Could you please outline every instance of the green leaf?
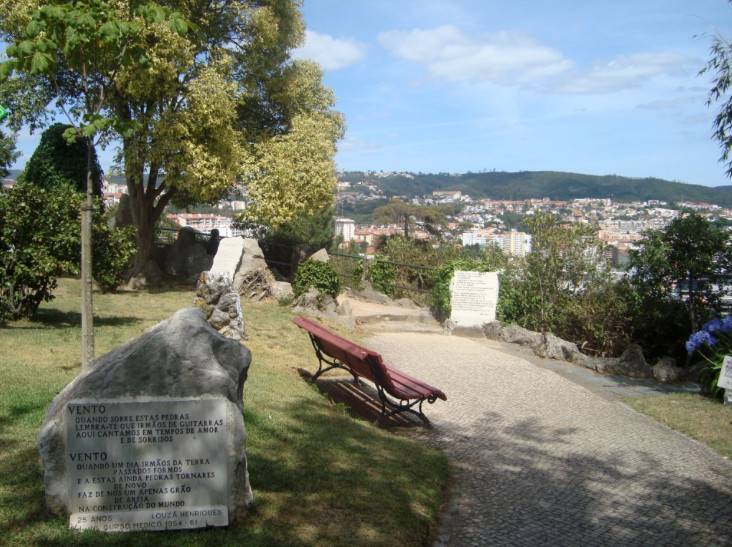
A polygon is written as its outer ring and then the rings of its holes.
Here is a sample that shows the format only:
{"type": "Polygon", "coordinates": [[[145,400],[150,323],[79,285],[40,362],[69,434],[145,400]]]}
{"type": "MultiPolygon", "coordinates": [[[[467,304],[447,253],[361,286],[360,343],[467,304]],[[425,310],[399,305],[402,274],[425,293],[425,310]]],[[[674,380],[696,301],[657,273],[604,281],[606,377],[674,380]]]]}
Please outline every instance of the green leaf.
{"type": "Polygon", "coordinates": [[[46,73],[49,69],[51,65],[51,57],[47,54],[38,51],[33,54],[31,62],[31,74],[39,74],[46,73]]]}

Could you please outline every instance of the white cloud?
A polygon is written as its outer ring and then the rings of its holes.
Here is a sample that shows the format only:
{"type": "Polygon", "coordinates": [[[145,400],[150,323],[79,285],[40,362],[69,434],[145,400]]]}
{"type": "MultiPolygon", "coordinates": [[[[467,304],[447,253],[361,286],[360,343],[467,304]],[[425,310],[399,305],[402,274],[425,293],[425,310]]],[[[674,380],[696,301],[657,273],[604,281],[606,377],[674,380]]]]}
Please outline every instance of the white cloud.
{"type": "Polygon", "coordinates": [[[691,67],[698,66],[698,62],[682,54],[670,52],[660,52],[656,53],[639,53],[617,57],[608,63],[595,65],[590,71],[583,75],[579,75],[567,81],[558,90],[568,93],[607,93],[640,86],[653,78],[664,76],[677,76],[684,75],[691,67]]]}
{"type": "Polygon", "coordinates": [[[540,43],[525,34],[506,32],[484,35],[479,38],[470,37],[454,26],[448,25],[426,30],[392,31],[381,33],[378,38],[381,44],[398,57],[425,65],[434,77],[457,83],[489,83],[505,85],[532,83],[562,74],[572,69],[573,63],[556,50],[540,43]]]}
{"type": "Polygon", "coordinates": [[[685,76],[699,68],[700,61],[675,52],[648,52],[619,56],[609,62],[596,64],[589,69],[581,70],[574,61],[555,49],[525,34],[506,31],[471,37],[455,26],[446,25],[430,29],[382,32],[378,37],[380,44],[397,57],[423,65],[434,78],[460,84],[490,83],[505,86],[539,86],[558,93],[575,94],[603,94],[641,86],[652,79],[667,76],[685,76]]]}
{"type": "Polygon", "coordinates": [[[293,51],[293,58],[313,60],[320,64],[324,70],[337,70],[351,65],[363,58],[365,49],[363,45],[351,40],[335,38],[329,35],[306,30],[304,45],[293,51]]]}

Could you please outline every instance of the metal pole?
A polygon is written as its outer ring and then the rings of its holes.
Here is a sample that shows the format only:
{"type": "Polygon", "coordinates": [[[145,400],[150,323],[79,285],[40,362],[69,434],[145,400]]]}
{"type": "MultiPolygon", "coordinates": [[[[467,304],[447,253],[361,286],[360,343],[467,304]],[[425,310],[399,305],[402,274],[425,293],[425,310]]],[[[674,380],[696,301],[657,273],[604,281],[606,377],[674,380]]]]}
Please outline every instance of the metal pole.
{"type": "Polygon", "coordinates": [[[92,141],[87,137],[87,158],[86,193],[81,216],[81,270],[82,292],[81,321],[82,372],[88,370],[94,358],[93,306],[92,295],[93,282],[92,271],[92,236],[91,232],[93,204],[93,186],[91,166],[92,141]]]}

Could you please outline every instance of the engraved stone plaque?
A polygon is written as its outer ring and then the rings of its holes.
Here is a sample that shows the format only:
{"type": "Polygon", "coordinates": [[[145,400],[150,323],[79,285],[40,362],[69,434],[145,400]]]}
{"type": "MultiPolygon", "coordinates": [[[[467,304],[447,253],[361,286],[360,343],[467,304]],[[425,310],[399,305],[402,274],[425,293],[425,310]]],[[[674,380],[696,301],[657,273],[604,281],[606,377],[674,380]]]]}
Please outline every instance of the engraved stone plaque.
{"type": "Polygon", "coordinates": [[[725,356],[724,358],[717,385],[719,388],[723,388],[728,390],[732,390],[732,356],[725,356]]]}
{"type": "Polygon", "coordinates": [[[499,282],[496,272],[455,271],[450,284],[451,304],[451,320],[456,327],[479,327],[486,323],[495,321],[496,307],[498,299],[499,282]]]}
{"type": "Polygon", "coordinates": [[[223,526],[228,525],[227,492],[227,470],[228,438],[227,401],[220,399],[163,399],[147,401],[129,401],[116,399],[87,401],[77,399],[69,402],[65,409],[66,446],[71,506],[70,528],[110,531],[148,531],[223,526]]]}

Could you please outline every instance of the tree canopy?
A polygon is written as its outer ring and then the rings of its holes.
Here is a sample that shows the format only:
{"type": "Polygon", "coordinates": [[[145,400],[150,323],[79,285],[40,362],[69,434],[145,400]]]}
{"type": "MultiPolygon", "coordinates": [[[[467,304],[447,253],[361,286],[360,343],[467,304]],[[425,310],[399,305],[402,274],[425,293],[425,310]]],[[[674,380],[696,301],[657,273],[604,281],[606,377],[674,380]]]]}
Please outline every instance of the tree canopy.
{"type": "MultiPolygon", "coordinates": [[[[70,143],[64,137],[64,133],[71,127],[65,124],[56,123],[52,125],[43,132],[39,144],[31,157],[28,161],[22,176],[23,180],[42,188],[53,188],[63,184],[70,185],[81,193],[85,193],[87,169],[87,143],[80,139],[70,143]]],[[[94,192],[97,196],[101,196],[102,190],[102,173],[98,161],[95,149],[92,148],[92,159],[91,163],[94,192]]]]}
{"type": "Polygon", "coordinates": [[[8,175],[8,169],[19,155],[19,154],[16,150],[14,139],[10,136],[5,135],[1,130],[0,132],[0,176],[4,177],[8,175]]]}
{"type": "Polygon", "coordinates": [[[720,36],[716,36],[713,40],[710,59],[705,67],[701,70],[700,74],[709,73],[713,74],[713,84],[708,96],[707,105],[721,102],[720,110],[715,117],[713,138],[719,141],[722,152],[720,160],[727,165],[726,175],[732,177],[732,158],[730,158],[730,150],[732,150],[732,95],[729,90],[732,83],[732,44],[720,36]]]}
{"type": "Polygon", "coordinates": [[[137,230],[138,260],[134,269],[142,271],[152,252],[152,229],[168,203],[213,202],[238,183],[246,189],[251,205],[248,215],[259,222],[280,225],[300,215],[319,210],[329,201],[336,181],[332,158],[343,128],[341,116],[332,110],[334,95],[323,86],[321,70],[311,62],[289,60],[289,52],[303,41],[304,30],[297,0],[131,2],[92,0],[39,2],[27,0],[0,0],[0,26],[10,62],[3,64],[6,79],[0,87],[0,99],[13,109],[12,124],[36,127],[47,123],[49,103],[71,115],[82,114],[80,126],[100,135],[103,144],[116,139],[122,143],[119,158],[124,165],[133,218],[137,230]],[[95,51],[88,59],[82,52],[95,51]]]}

